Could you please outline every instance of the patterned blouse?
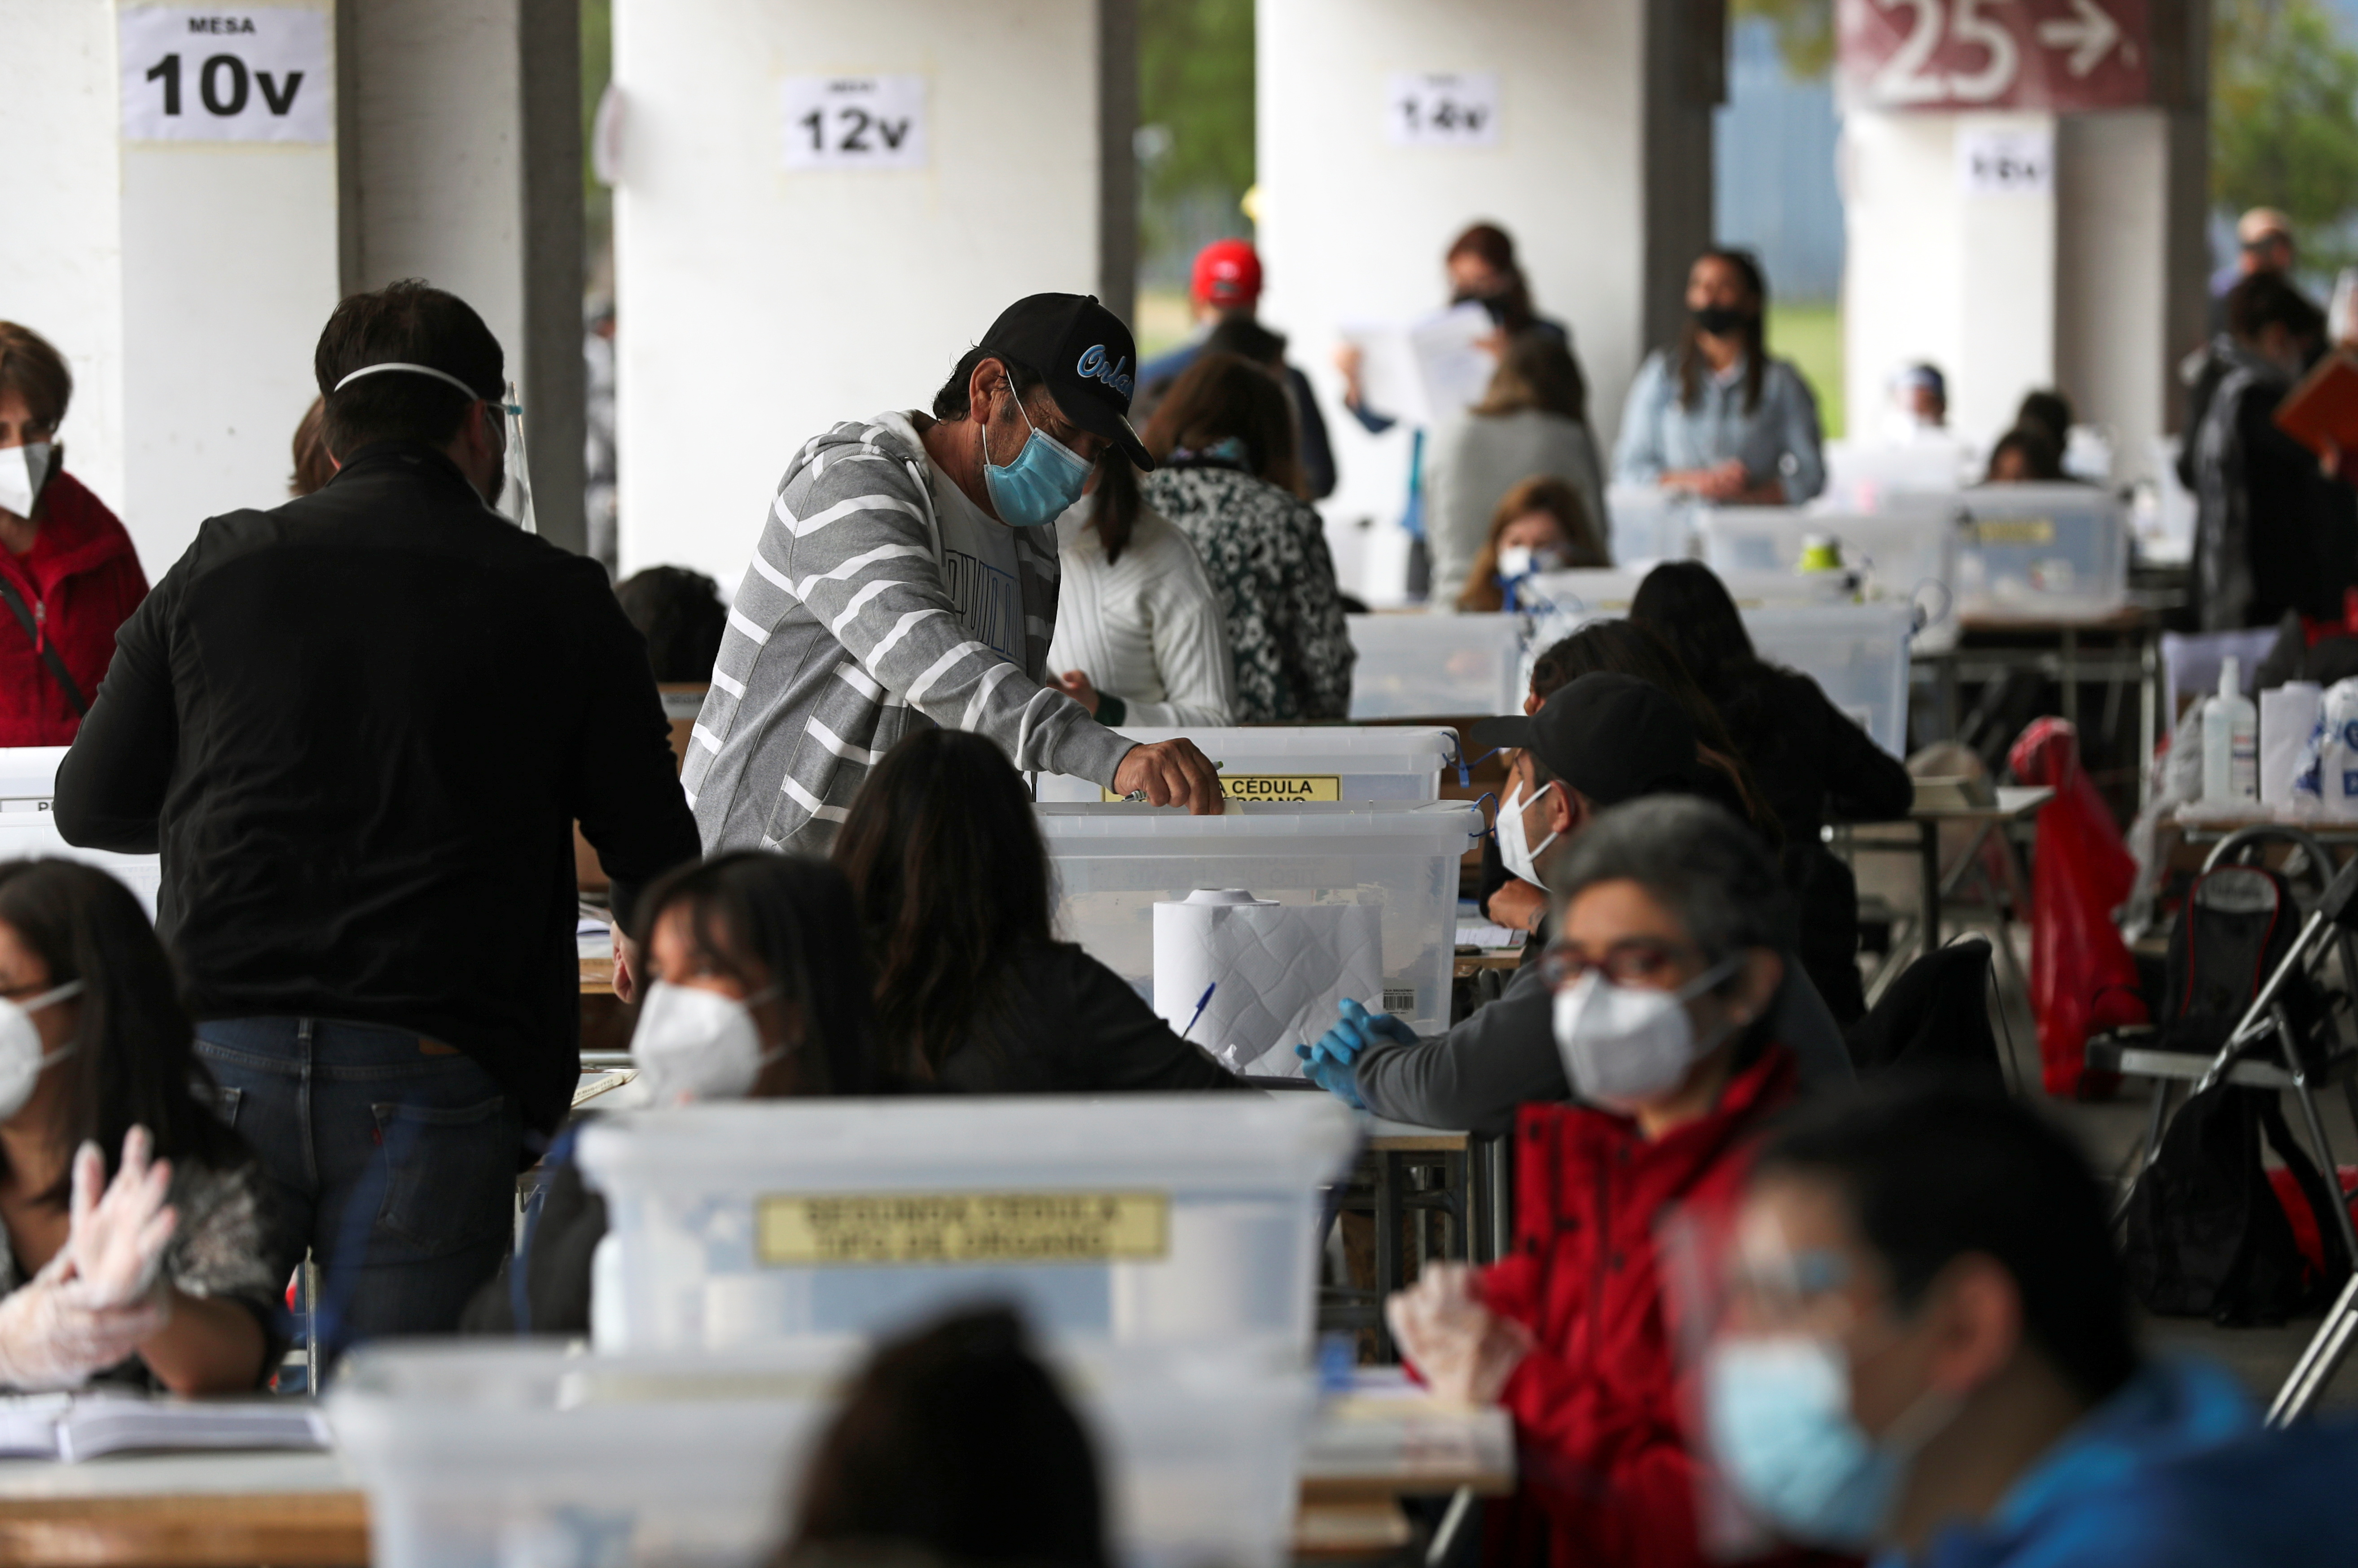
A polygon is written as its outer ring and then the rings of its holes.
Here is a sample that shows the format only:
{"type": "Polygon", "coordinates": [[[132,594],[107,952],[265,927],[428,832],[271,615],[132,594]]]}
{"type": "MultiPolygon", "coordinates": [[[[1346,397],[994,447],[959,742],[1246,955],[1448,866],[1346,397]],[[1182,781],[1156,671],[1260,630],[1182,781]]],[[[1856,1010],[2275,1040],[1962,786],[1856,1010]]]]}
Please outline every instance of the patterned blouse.
{"type": "Polygon", "coordinates": [[[1235,673],[1234,719],[1238,724],[1341,719],[1348,716],[1355,658],[1320,514],[1291,493],[1228,464],[1203,459],[1176,458],[1143,479],[1144,498],[1194,543],[1222,607],[1235,673]]]}
{"type": "MultiPolygon", "coordinates": [[[[191,1162],[176,1162],[168,1198],[180,1218],[166,1253],[165,1269],[175,1287],[187,1295],[235,1301],[254,1313],[264,1329],[266,1346],[262,1378],[273,1373],[285,1345],[279,1340],[278,1319],[294,1261],[271,1256],[270,1227],[265,1224],[259,1167],[253,1164],[218,1173],[191,1162]]],[[[135,1356],[92,1378],[93,1383],[161,1389],[143,1361],[135,1356]]],[[[0,1295],[14,1292],[27,1281],[16,1262],[5,1227],[0,1227],[0,1295]]]]}

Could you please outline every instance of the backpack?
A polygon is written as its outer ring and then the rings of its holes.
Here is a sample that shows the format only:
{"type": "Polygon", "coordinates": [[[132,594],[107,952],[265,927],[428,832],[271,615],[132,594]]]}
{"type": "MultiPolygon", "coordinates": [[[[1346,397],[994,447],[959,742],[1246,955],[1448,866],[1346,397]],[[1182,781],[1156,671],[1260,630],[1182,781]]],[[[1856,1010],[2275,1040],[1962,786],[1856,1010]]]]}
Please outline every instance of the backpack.
{"type": "MultiPolygon", "coordinates": [[[[2160,1043],[2166,1050],[2215,1056],[2266,982],[2291,951],[2302,921],[2288,883],[2277,872],[2258,866],[2224,865],[2201,874],[2193,883],[2170,931],[2166,965],[2166,989],[2159,1011],[2160,1043]]],[[[2294,1028],[2296,1049],[2308,1053],[2325,1014],[2324,1001],[2308,973],[2292,974],[2277,995],[2294,1028]]]]}
{"type": "Polygon", "coordinates": [[[2150,1312],[2162,1315],[2205,1317],[2225,1325],[2275,1325],[2321,1303],[2329,1284],[2347,1273],[2350,1263],[2323,1177],[2289,1132],[2277,1092],[2223,1082],[2190,1098],[2168,1127],[2158,1156],[2139,1179],[2129,1206],[2123,1260],[2131,1290],[2150,1312]],[[2327,1263],[2322,1279],[2310,1271],[2261,1160],[2262,1133],[2286,1167],[2316,1219],[2327,1263]]]}
{"type": "MultiPolygon", "coordinates": [[[[2207,1317],[2231,1325],[2277,1322],[2317,1303],[2328,1280],[2338,1280],[2350,1265],[2325,1179],[2289,1132],[2277,1092],[2222,1083],[2190,1097],[2165,1132],[2158,1155],[2138,1180],[2127,1211],[2125,1263],[2132,1291],[2156,1314],[2207,1317]],[[2328,1271],[2322,1280],[2308,1266],[2262,1160],[2263,1135],[2302,1195],[2323,1238],[2328,1271]]],[[[2222,866],[2198,878],[2171,931],[2159,1043],[2167,1049],[2207,1056],[2217,1053],[2292,947],[2300,920],[2288,886],[2278,874],[2260,867],[2222,866]]],[[[2294,1032],[2293,1050],[2309,1053],[2325,1007],[2309,977],[2299,973],[2277,992],[2294,1032]]]]}
{"type": "Polygon", "coordinates": [[[1959,941],[1911,962],[1867,1013],[1845,1032],[1846,1044],[1860,1078],[1898,1069],[1943,1071],[1952,1082],[2002,1098],[2008,1092],[1985,997],[1989,979],[1992,949],[1988,941],[1959,941]]]}

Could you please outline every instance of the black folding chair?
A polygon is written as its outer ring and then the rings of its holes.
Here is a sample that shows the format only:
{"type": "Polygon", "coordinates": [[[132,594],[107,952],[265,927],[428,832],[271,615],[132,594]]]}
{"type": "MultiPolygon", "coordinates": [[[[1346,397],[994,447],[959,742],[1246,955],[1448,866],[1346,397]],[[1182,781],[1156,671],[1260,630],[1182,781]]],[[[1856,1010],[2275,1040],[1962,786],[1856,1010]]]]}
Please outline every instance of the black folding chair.
{"type": "MultiPolygon", "coordinates": [[[[2096,1036],[2085,1048],[2089,1069],[2154,1080],[2147,1125],[2136,1165],[2138,1174],[2157,1158],[2178,1085],[2203,1087],[2227,1075],[2237,1086],[2294,1094],[2313,1149],[2329,1173],[2334,1169],[2331,1152],[2314,1098],[2316,1088],[2340,1083],[2354,1123],[2358,1121],[2358,1047],[2338,1040],[2317,1060],[2293,1049],[2289,1023],[2278,1034],[2276,1026],[2283,1012],[2276,996],[2293,975],[2323,965],[2329,946],[2340,957],[2344,995],[2358,1001],[2358,913],[2341,910],[2348,874],[2335,877],[2333,859],[2312,835],[2292,826],[2266,824],[2237,830],[2216,845],[2201,868],[2206,873],[2223,865],[2258,863],[2272,844],[2294,849],[2300,863],[2284,868],[2288,880],[2314,888],[2305,925],[2289,954],[2215,1057],[2162,1047],[2158,1030],[2143,1025],[2096,1036]],[[2277,1050],[2263,1054],[2253,1048],[2274,1037],[2277,1050]]],[[[2127,1212],[2128,1192],[2122,1193],[2115,1215],[2116,1220],[2127,1212]]],[[[2358,1227],[2344,1228],[2358,1258],[2358,1227]]]]}
{"type": "MultiPolygon", "coordinates": [[[[2313,1092],[2321,1083],[2340,1079],[2358,1115],[2358,1090],[2350,1078],[2358,1052],[2338,1042],[2315,1064],[2302,1044],[2282,998],[2293,979],[2322,962],[2329,946],[2341,947],[2346,979],[2358,986],[2358,968],[2350,968],[2351,936],[2358,927],[2358,856],[2325,885],[2286,956],[2263,986],[2220,1050],[2190,1076],[2181,1063],[2154,1060],[2186,1057],[2187,1053],[2128,1048],[2116,1051],[2116,1070],[2161,1077],[2144,1160],[2148,1168],[2158,1152],[2169,1081],[2191,1076],[2196,1094],[2226,1081],[2291,1091],[2299,1108],[2309,1139],[2335,1195],[2334,1217],[2351,1258],[2358,1260],[2358,1227],[2339,1185],[2338,1168],[2313,1092]]],[[[2354,1271],[2271,1407],[2268,1421],[2282,1425],[2305,1414],[2332,1379],[2358,1334],[2358,1268],[2354,1271]]],[[[2274,838],[2298,839],[2319,871],[2331,863],[2312,838],[2295,829],[2270,827],[2235,835],[2214,850],[2205,869],[2225,862],[2226,853],[2274,838]]],[[[2092,1042],[2091,1065],[2098,1060],[2092,1042]]],[[[2332,1033],[2330,1013],[2323,1027],[2332,1033]]]]}

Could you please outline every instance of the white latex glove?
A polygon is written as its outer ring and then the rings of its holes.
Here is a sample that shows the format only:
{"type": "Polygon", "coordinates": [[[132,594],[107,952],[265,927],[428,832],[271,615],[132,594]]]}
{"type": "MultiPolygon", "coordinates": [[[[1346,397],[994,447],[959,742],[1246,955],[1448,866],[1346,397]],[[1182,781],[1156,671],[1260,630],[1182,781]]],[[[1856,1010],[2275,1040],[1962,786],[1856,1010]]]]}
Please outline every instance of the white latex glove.
{"type": "Polygon", "coordinates": [[[147,1297],[169,1297],[163,1275],[164,1254],[177,1227],[177,1212],[167,1204],[172,1173],[169,1161],[151,1161],[152,1139],[145,1128],[135,1126],[126,1132],[119,1172],[106,1185],[103,1156],[96,1143],[86,1141],[77,1152],[72,1171],[71,1227],[67,1249],[73,1259],[73,1284],[82,1303],[94,1309],[125,1306],[147,1297]]]}
{"type": "Polygon", "coordinates": [[[83,1143],[73,1163],[70,1237],[67,1243],[32,1281],[0,1301],[0,1383],[20,1389],[69,1389],[132,1356],[141,1343],[164,1328],[170,1319],[170,1288],[162,1270],[165,1252],[177,1226],[177,1213],[163,1201],[170,1182],[169,1162],[149,1162],[150,1138],[143,1128],[126,1134],[122,1166],[113,1183],[104,1185],[103,1160],[95,1143],[83,1143]]]}
{"type": "Polygon", "coordinates": [[[1476,1407],[1495,1404],[1515,1368],[1533,1346],[1534,1338],[1526,1325],[1491,1312],[1475,1295],[1473,1269],[1464,1264],[1433,1263],[1425,1267],[1412,1286],[1388,1298],[1385,1314],[1393,1337],[1436,1398],[1445,1402],[1476,1407]]]}

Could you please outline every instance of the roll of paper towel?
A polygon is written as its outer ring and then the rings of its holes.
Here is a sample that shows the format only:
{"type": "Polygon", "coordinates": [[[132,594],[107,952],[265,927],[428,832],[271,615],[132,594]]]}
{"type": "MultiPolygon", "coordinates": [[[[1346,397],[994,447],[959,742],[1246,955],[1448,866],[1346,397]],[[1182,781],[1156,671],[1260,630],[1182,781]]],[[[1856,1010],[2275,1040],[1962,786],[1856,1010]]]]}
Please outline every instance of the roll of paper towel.
{"type": "Polygon", "coordinates": [[[2259,693],[2259,795],[2265,804],[2290,804],[2294,796],[2293,783],[2301,767],[2302,752],[2323,712],[2323,687],[2312,682],[2293,682],[2259,693]]]}
{"type": "Polygon", "coordinates": [[[1292,1046],[1316,1038],[1334,1024],[1338,1001],[1346,997],[1379,1004],[1382,980],[1381,908],[1372,904],[1285,905],[1238,890],[1196,890],[1184,901],[1158,903],[1153,909],[1153,1000],[1156,1012],[1191,1041],[1210,1050],[1233,1070],[1269,1076],[1300,1076],[1302,1065],[1292,1046]],[[1208,986],[1213,989],[1201,1017],[1189,1025],[1208,986]]]}

